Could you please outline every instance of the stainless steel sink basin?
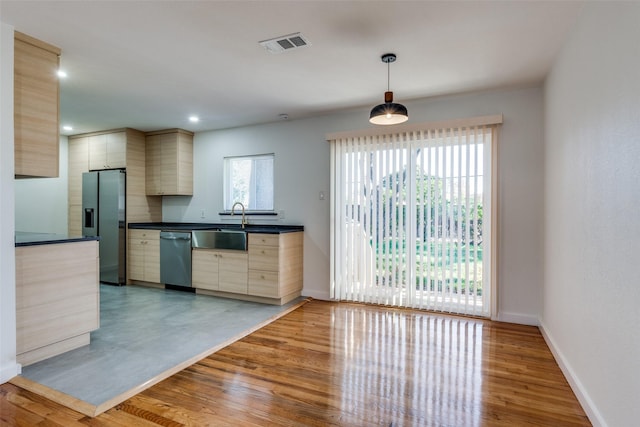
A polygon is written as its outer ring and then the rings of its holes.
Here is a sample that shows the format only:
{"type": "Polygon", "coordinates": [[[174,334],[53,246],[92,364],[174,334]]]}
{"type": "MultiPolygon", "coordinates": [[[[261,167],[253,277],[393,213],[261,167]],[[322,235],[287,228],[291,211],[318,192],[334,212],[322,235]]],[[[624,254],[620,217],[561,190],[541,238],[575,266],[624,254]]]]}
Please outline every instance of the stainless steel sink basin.
{"type": "Polygon", "coordinates": [[[230,250],[247,251],[247,236],[245,231],[226,229],[219,229],[215,230],[192,230],[192,248],[199,248],[230,250]]]}

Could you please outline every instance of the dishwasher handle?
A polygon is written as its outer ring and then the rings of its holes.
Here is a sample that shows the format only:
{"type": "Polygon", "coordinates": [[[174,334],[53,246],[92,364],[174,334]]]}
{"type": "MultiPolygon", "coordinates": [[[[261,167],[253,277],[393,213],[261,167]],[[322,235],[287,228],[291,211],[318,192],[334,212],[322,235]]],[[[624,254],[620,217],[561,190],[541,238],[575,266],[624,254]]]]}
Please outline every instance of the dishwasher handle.
{"type": "Polygon", "coordinates": [[[166,231],[160,233],[160,239],[165,240],[174,240],[190,241],[191,239],[191,233],[181,232],[174,232],[166,231]]]}

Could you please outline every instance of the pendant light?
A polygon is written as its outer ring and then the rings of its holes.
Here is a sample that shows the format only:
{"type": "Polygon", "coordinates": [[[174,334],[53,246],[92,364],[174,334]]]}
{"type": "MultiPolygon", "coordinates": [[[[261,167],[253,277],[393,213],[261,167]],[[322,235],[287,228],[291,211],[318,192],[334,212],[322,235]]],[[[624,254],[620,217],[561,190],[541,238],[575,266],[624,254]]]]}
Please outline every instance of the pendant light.
{"type": "Polygon", "coordinates": [[[390,125],[402,123],[408,120],[408,111],[404,105],[393,102],[393,93],[389,89],[390,63],[396,61],[396,55],[392,53],[388,53],[381,56],[382,62],[386,63],[388,67],[388,88],[386,93],[385,91],[384,103],[376,106],[371,110],[369,122],[373,124],[380,125],[390,125]]]}

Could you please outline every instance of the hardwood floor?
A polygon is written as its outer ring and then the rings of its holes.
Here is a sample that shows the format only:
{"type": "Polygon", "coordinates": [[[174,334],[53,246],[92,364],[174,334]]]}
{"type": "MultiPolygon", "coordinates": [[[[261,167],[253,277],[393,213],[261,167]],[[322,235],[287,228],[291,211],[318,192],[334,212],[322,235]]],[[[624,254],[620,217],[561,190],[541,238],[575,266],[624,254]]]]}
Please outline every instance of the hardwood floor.
{"type": "Polygon", "coordinates": [[[418,426],[589,426],[589,422],[558,367],[537,328],[399,309],[383,308],[354,304],[311,301],[298,309],[94,418],[90,418],[10,384],[0,385],[0,425],[5,426],[185,426],[266,426],[418,426]]]}

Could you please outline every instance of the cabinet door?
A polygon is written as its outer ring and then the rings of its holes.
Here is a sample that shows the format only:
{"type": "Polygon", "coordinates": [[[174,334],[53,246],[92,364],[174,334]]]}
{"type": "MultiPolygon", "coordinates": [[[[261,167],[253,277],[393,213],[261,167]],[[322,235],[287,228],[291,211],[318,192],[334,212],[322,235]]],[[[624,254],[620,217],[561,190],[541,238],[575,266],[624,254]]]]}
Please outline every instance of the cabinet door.
{"type": "Polygon", "coordinates": [[[162,167],[161,162],[162,152],[161,141],[156,138],[148,136],[146,139],[145,155],[146,153],[146,169],[145,173],[146,183],[146,195],[162,195],[162,180],[161,176],[162,167]]]}
{"type": "Polygon", "coordinates": [[[176,152],[177,158],[177,166],[176,175],[177,179],[176,194],[185,195],[193,195],[193,136],[180,133],[179,132],[176,152]]]}
{"type": "Polygon", "coordinates": [[[94,135],[88,137],[89,156],[89,166],[90,170],[100,170],[107,169],[107,135],[103,134],[101,135],[94,135]]]}
{"type": "Polygon", "coordinates": [[[108,169],[121,168],[126,168],[126,148],[127,140],[125,131],[108,134],[106,136],[106,164],[108,169]]]}
{"type": "Polygon", "coordinates": [[[98,170],[122,168],[126,168],[126,142],[127,144],[126,132],[122,131],[108,134],[93,135],[88,137],[89,147],[89,166],[91,170],[98,170]]]}
{"type": "Polygon", "coordinates": [[[16,176],[45,177],[59,177],[59,82],[56,74],[59,66],[60,49],[21,33],[15,31],[14,54],[14,160],[16,176]]]}
{"type": "Polygon", "coordinates": [[[89,171],[88,150],[88,137],[80,137],[78,138],[69,138],[68,143],[68,232],[70,236],[82,236],[82,173],[89,171]]]}
{"type": "Polygon", "coordinates": [[[144,249],[146,234],[146,230],[128,230],[128,243],[129,243],[127,256],[128,260],[128,274],[130,280],[135,280],[144,281],[144,249]]]}
{"type": "Polygon", "coordinates": [[[179,129],[168,130],[148,133],[146,137],[146,195],[193,195],[193,134],[179,129]]]}
{"type": "Polygon", "coordinates": [[[174,135],[170,134],[156,136],[160,139],[160,172],[161,190],[163,194],[174,195],[178,195],[178,165],[177,160],[178,158],[177,141],[174,135]]]}
{"type": "Polygon", "coordinates": [[[246,253],[220,252],[218,257],[219,263],[219,290],[222,291],[243,294],[247,294],[248,290],[248,265],[246,253]]]}
{"type": "Polygon", "coordinates": [[[160,260],[159,241],[159,230],[128,230],[129,235],[128,240],[129,244],[128,249],[128,274],[130,280],[147,281],[147,282],[160,283],[160,271],[159,264],[160,260]]]}
{"type": "Polygon", "coordinates": [[[144,249],[144,280],[148,282],[160,283],[160,253],[159,230],[149,230],[147,233],[147,237],[144,249]]]}
{"type": "Polygon", "coordinates": [[[192,287],[211,290],[219,290],[219,271],[218,252],[208,249],[194,249],[192,252],[192,287]]]}

